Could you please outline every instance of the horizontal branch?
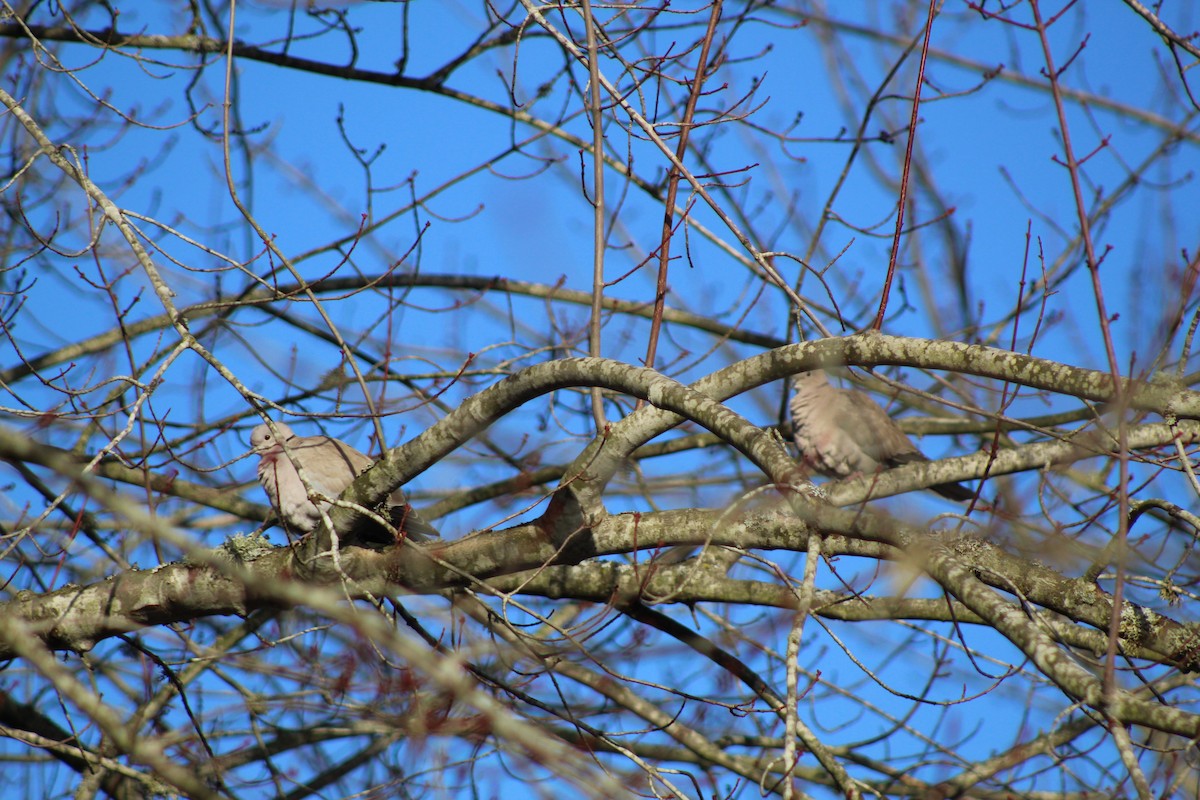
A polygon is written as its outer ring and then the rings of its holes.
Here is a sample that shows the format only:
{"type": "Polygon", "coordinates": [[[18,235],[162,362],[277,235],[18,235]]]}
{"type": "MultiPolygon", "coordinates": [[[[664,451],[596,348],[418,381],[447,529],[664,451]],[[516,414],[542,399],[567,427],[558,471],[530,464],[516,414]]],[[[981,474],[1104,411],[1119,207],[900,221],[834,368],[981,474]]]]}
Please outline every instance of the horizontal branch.
{"type": "MultiPolygon", "coordinates": [[[[571,554],[572,562],[533,525],[477,534],[453,543],[421,549],[409,545],[380,551],[346,548],[341,555],[342,576],[334,570],[300,570],[292,547],[270,547],[264,540],[235,537],[220,548],[152,570],[129,570],[87,587],[72,586],[42,595],[26,594],[0,606],[0,615],[14,614],[35,624],[38,634],[54,649],[86,651],[103,639],[153,626],[277,607],[273,588],[281,583],[337,587],[347,578],[359,597],[434,592],[457,586],[559,599],[607,602],[617,595],[642,597],[650,602],[751,604],[780,608],[794,608],[795,593],[781,585],[732,579],[694,564],[666,565],[655,561],[657,551],[685,545],[805,552],[811,527],[785,511],[727,517],[721,510],[688,509],[668,512],[612,515],[599,524],[585,545],[571,554]],[[641,551],[644,559],[627,566],[581,560],[641,551]]],[[[1090,630],[1060,626],[1064,641],[1085,648],[1102,643],[1112,599],[1098,589],[975,538],[932,539],[928,530],[897,529],[899,536],[942,542],[972,564],[986,584],[1007,592],[1016,591],[1029,602],[1090,626],[1090,630]]],[[[1199,667],[1188,626],[1131,605],[1134,615],[1153,623],[1130,631],[1122,644],[1124,654],[1193,671],[1199,667]]],[[[940,600],[940,611],[924,601],[878,598],[845,606],[841,594],[823,591],[813,609],[822,616],[846,620],[895,619],[944,619],[950,608],[940,600]]],[[[832,509],[818,523],[826,537],[821,548],[826,555],[898,560],[916,556],[916,551],[854,536],[856,513],[832,509]]],[[[962,608],[953,618],[966,624],[980,619],[962,608]]],[[[0,659],[13,656],[0,647],[0,659]]]]}

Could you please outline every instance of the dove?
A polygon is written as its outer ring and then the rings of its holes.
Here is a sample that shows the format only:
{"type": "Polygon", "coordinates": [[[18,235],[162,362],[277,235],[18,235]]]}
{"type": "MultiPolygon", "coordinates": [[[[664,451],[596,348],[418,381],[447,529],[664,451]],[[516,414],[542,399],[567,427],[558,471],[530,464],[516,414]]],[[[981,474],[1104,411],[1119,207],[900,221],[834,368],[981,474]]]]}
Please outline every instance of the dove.
{"type": "MultiPolygon", "coordinates": [[[[804,460],[824,476],[845,477],[858,473],[870,476],[878,470],[928,460],[878,403],[862,392],[834,387],[829,382],[824,370],[814,370],[794,376],[795,393],[789,403],[795,431],[794,439],[804,460]]],[[[943,483],[929,488],[948,499],[966,501],[975,496],[971,490],[957,483],[943,483]]]]}
{"type": "MultiPolygon", "coordinates": [[[[251,449],[260,456],[257,473],[265,491],[286,527],[292,531],[309,533],[321,524],[321,510],[328,511],[333,504],[329,501],[312,502],[294,466],[301,466],[312,490],[332,499],[337,498],[373,461],[361,452],[338,439],[323,435],[305,437],[297,436],[287,424],[276,422],[277,439],[267,425],[262,424],[253,429],[250,439],[251,449]]],[[[439,532],[420,517],[408,503],[402,491],[397,488],[387,500],[393,524],[415,541],[441,537],[439,532]]],[[[379,539],[378,525],[371,525],[372,531],[363,533],[367,538],[379,539]]]]}

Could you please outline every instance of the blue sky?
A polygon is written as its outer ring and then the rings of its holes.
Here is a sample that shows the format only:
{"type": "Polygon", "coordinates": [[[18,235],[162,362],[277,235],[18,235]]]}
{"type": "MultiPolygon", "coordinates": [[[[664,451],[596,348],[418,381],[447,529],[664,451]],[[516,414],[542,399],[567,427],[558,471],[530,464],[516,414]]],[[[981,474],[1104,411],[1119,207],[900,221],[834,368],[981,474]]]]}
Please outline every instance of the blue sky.
{"type": "MultiPolygon", "coordinates": [[[[505,116],[425,92],[294,73],[274,65],[240,61],[236,97],[252,154],[232,162],[241,195],[284,253],[294,257],[354,233],[365,213],[379,220],[491,160],[490,164],[357,241],[351,253],[326,251],[298,263],[302,275],[381,273],[404,258],[401,271],[513,277],[587,292],[590,288],[592,214],[579,182],[591,166],[572,146],[550,138],[499,159],[508,145],[533,133],[505,116]],[[338,116],[351,144],[371,154],[386,146],[371,165],[371,185],[385,190],[366,197],[366,174],[340,137],[338,116]]],[[[1078,249],[1063,247],[1078,229],[1048,94],[997,78],[978,91],[980,74],[936,56],[930,58],[918,139],[957,234],[968,243],[966,308],[985,324],[963,333],[960,299],[947,289],[947,254],[939,228],[930,225],[906,242],[886,332],[1008,344],[1029,226],[1034,240],[1027,281],[1038,278],[1037,240],[1057,276],[1033,354],[1074,365],[1106,369],[1091,286],[1078,249]]],[[[1060,66],[1087,40],[1064,77],[1070,87],[1114,102],[1115,106],[1066,104],[1075,152],[1087,155],[1085,191],[1108,199],[1165,139],[1161,125],[1128,114],[1134,108],[1184,124],[1192,137],[1157,160],[1096,228],[1105,292],[1122,369],[1143,370],[1161,345],[1162,310],[1179,301],[1180,250],[1195,248],[1198,226],[1196,125],[1157,37],[1120,4],[1090,5],[1085,23],[1056,26],[1051,40],[1060,66]]],[[[746,23],[734,41],[723,90],[704,100],[705,111],[752,92],[753,123],[718,126],[697,172],[722,172],[762,247],[798,256],[809,250],[818,216],[844,165],[861,105],[898,56],[894,45],[850,34],[838,38],[845,52],[821,51],[818,24],[788,32],[775,19],[746,23]],[[786,144],[762,132],[786,127],[799,117],[786,144]],[[839,86],[830,70],[834,55],[848,81],[839,86]]],[[[155,218],[263,274],[270,258],[229,201],[219,143],[192,127],[182,92],[193,77],[190,58],[150,51],[162,66],[70,47],[56,50],[68,66],[91,64],[77,78],[120,110],[156,125],[117,134],[118,122],[108,115],[112,138],[87,142],[89,174],[126,209],[155,218]]],[[[390,346],[398,371],[453,374],[473,352],[472,368],[495,372],[458,381],[442,398],[451,404],[498,379],[500,371],[568,353],[562,343],[583,330],[588,310],[527,299],[419,288],[389,313],[387,298],[365,295],[330,305],[335,321],[375,354],[390,346]]],[[[895,192],[889,181],[903,146],[912,72],[904,69],[866,131],[900,131],[892,144],[869,144],[832,209],[838,218],[815,246],[811,264],[821,269],[845,249],[827,275],[851,330],[869,323],[886,267],[895,192]]],[[[675,241],[669,303],[785,339],[788,304],[773,288],[756,298],[758,284],[738,261],[692,229],[675,241]]],[[[113,311],[100,293],[73,289],[76,268],[93,277],[126,269],[131,260],[110,237],[111,262],[43,255],[31,262],[36,279],[17,337],[28,356],[113,327],[113,311]]],[[[251,386],[273,398],[288,394],[272,368],[309,387],[340,365],[336,350],[257,314],[242,313],[211,345],[251,386]]],[[[835,628],[890,684],[919,683],[937,669],[953,673],[934,693],[949,704],[989,686],[960,656],[936,667],[933,640],[881,622],[835,628]]],[[[954,2],[936,24],[932,47],[1036,81],[1040,64],[1027,34],[980,18],[954,2]]],[[[986,703],[920,709],[913,727],[962,732],[965,750],[990,751],[994,718],[1006,717],[1006,736],[1053,724],[1061,705],[1038,706],[1028,723],[1007,715],[1023,712],[1028,681],[1009,681],[986,703]]],[[[544,464],[571,458],[591,431],[575,397],[500,422],[491,434],[508,448],[541,448],[544,464]]],[[[151,406],[157,415],[182,422],[246,411],[245,403],[231,388],[187,356],[169,371],[151,406]]],[[[621,210],[605,272],[612,279],[626,272],[657,245],[662,206],[608,173],[608,202],[621,210]]],[[[477,8],[414,2],[408,75],[424,76],[471,36],[477,8]]],[[[657,459],[648,474],[721,477],[718,485],[663,490],[664,505],[720,504],[756,478],[723,451],[657,459]]],[[[238,294],[250,278],[233,270],[213,279],[219,260],[169,234],[149,237],[187,268],[162,263],[182,304],[238,294]]],[[[829,683],[901,716],[905,705],[869,679],[812,623],[813,638],[800,659],[829,683]]],[[[362,68],[388,71],[399,54],[400,5],[377,3],[353,7],[362,68]]],[[[470,446],[420,477],[411,487],[419,504],[509,474],[470,446]]],[[[712,338],[672,325],[662,357],[668,373],[689,381],[758,350],[737,344],[705,356],[712,338]]],[[[90,100],[68,75],[48,75],[30,110],[60,143],[82,146],[60,120],[90,100]]],[[[454,74],[449,85],[505,105],[514,50],[503,48],[454,74]]],[[[556,50],[531,37],[516,60],[519,97],[528,101],[564,62],[556,50]]],[[[815,692],[809,710],[840,742],[887,725],[815,692]]],[[[393,446],[434,423],[441,414],[393,390],[387,428],[393,446]]],[[[604,355],[636,364],[644,353],[646,325],[617,319],[605,330],[604,355]]],[[[661,175],[662,158],[612,124],[608,144],[652,180],[661,175]]],[[[217,129],[223,70],[216,60],[197,83],[200,127],[217,129]]],[[[131,271],[115,292],[134,320],[162,312],[139,272],[131,271]]],[[[220,465],[244,449],[251,420],[189,456],[196,467],[220,465]]],[[[239,36],[249,42],[280,35],[278,8],[239,6],[239,36]]],[[[488,506],[461,511],[442,522],[451,538],[493,523],[513,509],[488,506]]],[[[780,386],[731,401],[736,410],[765,425],[776,421],[780,386]]],[[[781,618],[735,608],[730,619],[782,650],[781,618]]],[[[349,51],[332,37],[297,43],[291,53],[343,64],[349,51]]],[[[188,478],[232,487],[253,482],[252,461],[188,478]]],[[[649,266],[610,289],[613,296],[645,301],[654,282],[649,266]]],[[[561,76],[544,98],[527,106],[537,115],[576,105],[561,76]]],[[[159,10],[138,9],[122,16],[121,30],[160,30],[159,10]]],[[[1013,407],[1018,415],[1078,407],[1077,400],[1039,397],[1013,407]]],[[[625,652],[612,654],[628,672],[658,678],[664,665],[625,652]]],[[[872,22],[879,4],[836,4],[846,23],[872,22]]],[[[866,586],[875,565],[844,559],[838,575],[866,586]]],[[[698,204],[694,217],[727,243],[734,240],[709,210],[698,204]]],[[[929,453],[959,452],[970,443],[929,438],[921,444],[929,453]]],[[[366,425],[329,428],[367,451],[366,425]]],[[[133,343],[136,363],[164,344],[153,334],[133,343]]],[[[18,391],[50,407],[58,395],[31,384],[18,391]]],[[[1016,349],[1026,348],[1038,314],[1021,318],[1016,349]]],[[[1173,9],[1178,30],[1195,29],[1195,9],[1173,9]]],[[[916,187],[918,215],[936,217],[930,193],[916,187]]],[[[613,510],[646,505],[631,491],[610,501],[613,510]]],[[[60,242],[82,247],[88,231],[63,231],[60,242]]],[[[775,263],[790,281],[797,277],[796,263],[780,257],[775,263]]],[[[826,299],[809,277],[804,294],[819,305],[826,299]]],[[[128,370],[120,353],[96,372],[128,370]]],[[[575,136],[591,136],[584,119],[566,125],[575,136]]],[[[1031,492],[1038,478],[1026,475],[1013,484],[1031,492]]],[[[328,410],[328,402],[304,402],[296,410],[328,410]]],[[[1011,647],[985,648],[1020,663],[1011,647]]],[[[52,207],[33,215],[49,230],[52,207]]],[[[946,629],[942,645],[954,651],[956,632],[946,629]]],[[[70,193],[62,202],[78,210],[82,198],[70,193]]],[[[922,752],[915,739],[890,741],[922,752]]],[[[943,507],[922,498],[920,511],[943,507]]],[[[913,35],[910,19],[895,32],[913,35]]],[[[991,635],[971,630],[973,644],[991,635]]],[[[307,308],[286,309],[315,320],[307,308]]]]}

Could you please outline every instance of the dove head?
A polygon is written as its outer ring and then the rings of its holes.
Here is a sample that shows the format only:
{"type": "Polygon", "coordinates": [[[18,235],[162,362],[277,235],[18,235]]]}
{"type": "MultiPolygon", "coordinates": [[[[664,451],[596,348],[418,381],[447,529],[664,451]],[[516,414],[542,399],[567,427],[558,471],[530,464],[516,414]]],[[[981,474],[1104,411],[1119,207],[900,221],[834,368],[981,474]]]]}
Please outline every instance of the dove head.
{"type": "MultiPolygon", "coordinates": [[[[250,438],[251,448],[258,453],[266,453],[279,446],[275,436],[266,424],[261,424],[253,429],[250,438]]],[[[281,422],[276,422],[275,427],[278,432],[280,440],[288,440],[294,437],[294,433],[289,426],[281,422]]]]}
{"type": "Polygon", "coordinates": [[[825,371],[821,369],[816,369],[806,372],[797,374],[793,376],[794,387],[798,390],[815,387],[828,383],[828,381],[825,371]]]}

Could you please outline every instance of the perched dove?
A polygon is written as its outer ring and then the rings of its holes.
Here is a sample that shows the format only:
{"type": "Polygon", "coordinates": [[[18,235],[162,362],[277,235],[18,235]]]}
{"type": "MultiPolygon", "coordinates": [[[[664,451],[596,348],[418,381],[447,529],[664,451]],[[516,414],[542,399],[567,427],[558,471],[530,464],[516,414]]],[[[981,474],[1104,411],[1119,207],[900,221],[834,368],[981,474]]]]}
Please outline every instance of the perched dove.
{"type": "MultiPolygon", "coordinates": [[[[265,491],[286,527],[297,532],[311,532],[321,524],[321,510],[328,511],[332,504],[322,500],[319,506],[310,500],[293,462],[302,468],[312,490],[334,500],[373,462],[369,457],[338,439],[326,436],[303,437],[295,435],[288,425],[276,421],[275,427],[288,452],[265,424],[257,426],[251,433],[250,441],[253,451],[259,454],[258,475],[265,491]]],[[[439,532],[417,514],[407,502],[402,490],[396,489],[388,499],[393,524],[416,541],[440,537],[439,532]]],[[[378,525],[372,525],[374,536],[367,534],[367,538],[378,538],[378,525]]]]}
{"type": "MultiPolygon", "coordinates": [[[[790,402],[795,441],[804,460],[824,476],[843,477],[857,474],[872,475],[878,470],[915,462],[928,460],[877,402],[862,392],[837,388],[830,384],[824,370],[814,370],[794,376],[795,393],[790,402]]],[[[971,490],[957,483],[944,483],[929,488],[948,499],[964,501],[975,496],[971,490]]]]}

